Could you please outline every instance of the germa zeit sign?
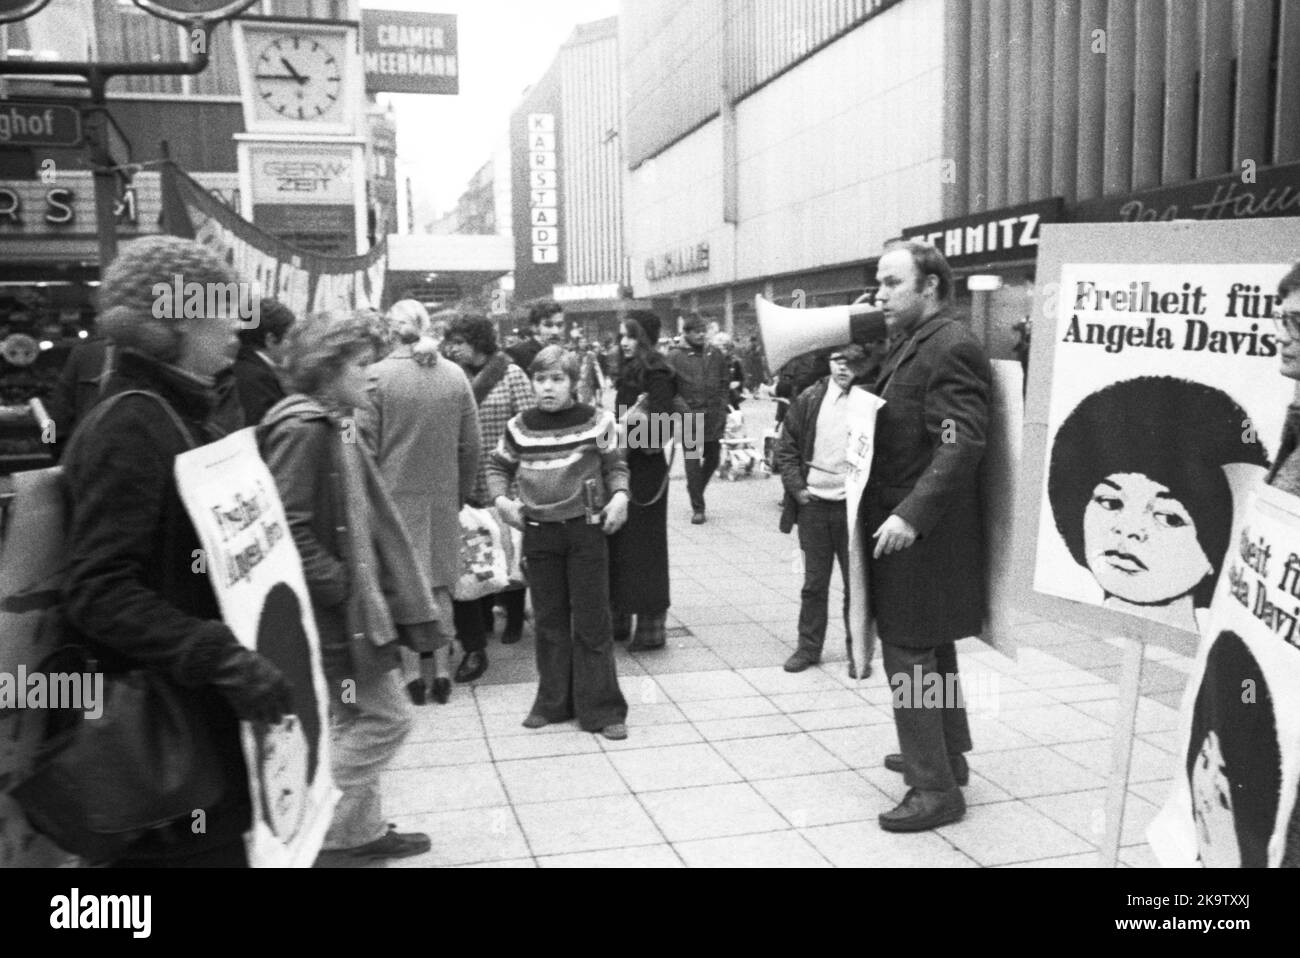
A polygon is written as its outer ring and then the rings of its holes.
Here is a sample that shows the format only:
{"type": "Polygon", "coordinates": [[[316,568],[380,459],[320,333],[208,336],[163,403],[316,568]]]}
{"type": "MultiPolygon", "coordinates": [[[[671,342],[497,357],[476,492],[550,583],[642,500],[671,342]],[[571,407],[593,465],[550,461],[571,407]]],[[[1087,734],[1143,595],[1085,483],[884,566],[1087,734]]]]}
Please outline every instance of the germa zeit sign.
{"type": "Polygon", "coordinates": [[[41,102],[0,101],[0,146],[29,147],[74,147],[80,145],[82,138],[82,130],[80,112],[76,106],[41,102]]]}
{"type": "Polygon", "coordinates": [[[458,95],[457,17],[451,14],[421,13],[362,9],[362,38],[366,93],[386,92],[458,95]]]}

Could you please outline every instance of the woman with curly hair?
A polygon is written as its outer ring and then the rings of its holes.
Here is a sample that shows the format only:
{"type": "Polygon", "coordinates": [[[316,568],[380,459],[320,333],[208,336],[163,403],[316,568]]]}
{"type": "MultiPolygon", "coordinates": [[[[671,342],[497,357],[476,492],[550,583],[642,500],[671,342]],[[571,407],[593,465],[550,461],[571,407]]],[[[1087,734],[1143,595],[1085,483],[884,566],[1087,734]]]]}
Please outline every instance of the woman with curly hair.
{"type": "Polygon", "coordinates": [[[1192,631],[1198,631],[1194,610],[1208,608],[1231,534],[1233,496],[1224,467],[1238,462],[1266,468],[1269,460],[1242,407],[1218,388],[1180,378],[1146,376],[1116,383],[1085,397],[1063,422],[1053,442],[1048,481],[1048,495],[1057,529],[1077,563],[1090,571],[1105,594],[1104,604],[1192,631]]]}
{"type": "Polygon", "coordinates": [[[420,652],[431,651],[439,641],[433,592],[378,469],[360,438],[353,410],[368,403],[368,367],[377,352],[374,323],[361,314],[339,310],[312,315],[293,325],[286,343],[286,374],[294,393],[269,410],[258,432],[262,453],[277,482],[290,530],[300,555],[318,630],[330,704],[334,779],[343,793],[323,848],[366,859],[401,857],[427,852],[431,844],[426,834],[399,834],[383,817],[378,777],[411,730],[412,707],[402,687],[399,643],[420,652]]]}

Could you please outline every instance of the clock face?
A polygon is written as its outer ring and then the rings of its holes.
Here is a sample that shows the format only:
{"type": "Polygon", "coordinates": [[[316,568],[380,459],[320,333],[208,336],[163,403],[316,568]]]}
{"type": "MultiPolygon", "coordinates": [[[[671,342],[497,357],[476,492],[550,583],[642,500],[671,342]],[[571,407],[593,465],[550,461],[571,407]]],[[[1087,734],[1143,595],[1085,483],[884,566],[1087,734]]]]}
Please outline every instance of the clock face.
{"type": "Polygon", "coordinates": [[[288,120],[306,122],[337,119],[342,112],[343,78],[343,44],[332,37],[313,37],[302,33],[274,33],[262,44],[254,62],[254,76],[256,95],[261,106],[288,120]]]}

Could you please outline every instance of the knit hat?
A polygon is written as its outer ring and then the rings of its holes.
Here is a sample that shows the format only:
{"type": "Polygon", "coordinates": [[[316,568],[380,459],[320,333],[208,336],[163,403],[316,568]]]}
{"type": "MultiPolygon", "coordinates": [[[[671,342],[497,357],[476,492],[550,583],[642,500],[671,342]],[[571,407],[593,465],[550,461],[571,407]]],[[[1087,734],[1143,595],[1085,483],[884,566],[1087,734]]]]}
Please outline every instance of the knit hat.
{"type": "Polygon", "coordinates": [[[628,311],[625,318],[636,322],[643,330],[652,345],[659,341],[662,325],[659,316],[652,311],[644,309],[628,311]]]}
{"type": "Polygon", "coordinates": [[[162,283],[172,290],[178,276],[183,288],[190,283],[208,284],[213,283],[226,284],[236,281],[237,277],[213,250],[196,241],[167,235],[157,235],[137,239],[122,246],[116,259],[103,271],[98,300],[101,314],[122,310],[136,316],[142,315],[155,316],[154,305],[158,297],[153,287],[162,283]]]}

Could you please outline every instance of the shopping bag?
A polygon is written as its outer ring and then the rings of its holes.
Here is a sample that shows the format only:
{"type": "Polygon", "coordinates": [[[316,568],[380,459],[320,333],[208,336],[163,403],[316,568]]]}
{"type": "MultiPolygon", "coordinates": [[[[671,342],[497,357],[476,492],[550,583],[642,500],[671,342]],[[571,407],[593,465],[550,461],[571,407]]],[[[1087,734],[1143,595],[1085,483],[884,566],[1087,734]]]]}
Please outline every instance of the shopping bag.
{"type": "Polygon", "coordinates": [[[506,523],[502,518],[498,510],[494,507],[491,511],[496,520],[501,531],[502,545],[505,552],[507,577],[510,586],[525,585],[527,581],[522,565],[522,531],[506,523]]]}
{"type": "Polygon", "coordinates": [[[458,577],[453,589],[453,598],[458,601],[472,601],[503,590],[509,586],[506,556],[501,525],[491,511],[466,505],[460,511],[460,568],[458,577]]]}

